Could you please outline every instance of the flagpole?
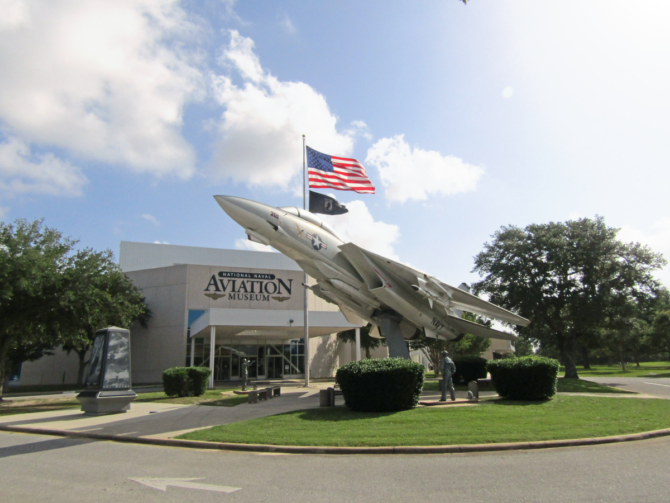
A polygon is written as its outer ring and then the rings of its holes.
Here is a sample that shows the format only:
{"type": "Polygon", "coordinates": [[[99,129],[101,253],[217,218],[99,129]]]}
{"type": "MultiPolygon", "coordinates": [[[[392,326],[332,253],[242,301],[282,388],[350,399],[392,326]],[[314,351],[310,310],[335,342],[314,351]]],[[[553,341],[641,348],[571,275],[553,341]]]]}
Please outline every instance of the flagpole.
{"type": "MultiPolygon", "coordinates": [[[[304,331],[304,357],[305,387],[309,387],[310,369],[310,352],[309,335],[308,312],[308,277],[306,271],[304,274],[304,331]]],[[[303,209],[307,210],[306,179],[306,151],[305,134],[302,135],[303,143],[302,147],[303,159],[303,209]]]]}

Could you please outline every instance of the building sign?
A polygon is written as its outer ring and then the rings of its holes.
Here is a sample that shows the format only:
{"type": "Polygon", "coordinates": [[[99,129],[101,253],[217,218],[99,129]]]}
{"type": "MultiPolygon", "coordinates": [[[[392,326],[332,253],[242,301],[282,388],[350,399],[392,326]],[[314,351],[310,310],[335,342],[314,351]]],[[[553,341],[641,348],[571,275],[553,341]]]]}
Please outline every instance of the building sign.
{"type": "Polygon", "coordinates": [[[292,285],[293,279],[284,280],[273,275],[275,274],[221,271],[216,274],[212,275],[204,291],[204,295],[215,300],[225,297],[229,300],[255,301],[268,302],[272,299],[281,302],[291,299],[292,285]]]}

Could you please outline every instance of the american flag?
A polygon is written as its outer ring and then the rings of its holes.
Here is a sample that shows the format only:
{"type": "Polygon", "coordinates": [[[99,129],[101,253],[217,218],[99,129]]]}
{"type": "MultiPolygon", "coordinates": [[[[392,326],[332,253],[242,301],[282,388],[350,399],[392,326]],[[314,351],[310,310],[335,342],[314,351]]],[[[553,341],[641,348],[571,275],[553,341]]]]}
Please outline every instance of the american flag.
{"type": "Polygon", "coordinates": [[[359,193],[375,194],[375,189],[367,175],[365,169],[358,161],[354,159],[331,156],[321,153],[307,146],[308,173],[309,185],[310,188],[333,188],[338,190],[353,191],[359,193]]]}

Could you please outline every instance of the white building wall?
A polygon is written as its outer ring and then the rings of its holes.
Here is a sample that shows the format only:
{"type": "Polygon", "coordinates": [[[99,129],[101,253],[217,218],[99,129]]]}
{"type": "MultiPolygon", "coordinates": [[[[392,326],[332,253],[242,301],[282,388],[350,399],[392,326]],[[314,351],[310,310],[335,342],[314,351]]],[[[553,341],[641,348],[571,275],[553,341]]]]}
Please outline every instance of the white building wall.
{"type": "Polygon", "coordinates": [[[54,350],[54,355],[42,357],[41,359],[31,362],[24,362],[22,365],[19,386],[26,386],[76,384],[79,365],[78,355],[74,352],[68,353],[60,349],[54,350]]]}

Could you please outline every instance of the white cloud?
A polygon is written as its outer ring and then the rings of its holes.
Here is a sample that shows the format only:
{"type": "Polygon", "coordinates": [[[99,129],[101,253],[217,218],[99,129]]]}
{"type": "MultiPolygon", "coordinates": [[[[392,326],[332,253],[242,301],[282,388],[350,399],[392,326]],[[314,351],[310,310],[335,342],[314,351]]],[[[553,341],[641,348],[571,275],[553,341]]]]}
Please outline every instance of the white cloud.
{"type": "Polygon", "coordinates": [[[391,202],[404,202],[408,200],[425,200],[430,195],[450,195],[475,190],[478,181],[484,172],[482,168],[468,164],[459,158],[452,156],[444,156],[436,151],[429,151],[410,147],[401,134],[390,138],[379,139],[368,151],[365,162],[378,168],[382,183],[386,189],[385,197],[391,202]]]}
{"type": "Polygon", "coordinates": [[[350,123],[350,127],[345,130],[345,134],[354,137],[360,136],[370,141],[374,138],[369,131],[367,124],[361,120],[355,120],[350,123]]]}
{"type": "Polygon", "coordinates": [[[502,92],[502,97],[506,99],[512,97],[514,93],[514,89],[512,87],[508,86],[504,88],[502,92]]]}
{"type": "Polygon", "coordinates": [[[154,241],[154,244],[168,244],[170,243],[166,241],[160,242],[162,241],[154,241]]]}
{"type": "MultiPolygon", "coordinates": [[[[670,261],[670,218],[663,218],[653,223],[650,231],[645,232],[631,226],[623,226],[620,231],[617,237],[622,241],[627,242],[638,242],[644,245],[648,245],[653,251],[662,253],[665,258],[670,261]]],[[[670,265],[665,267],[662,271],[657,272],[656,276],[666,287],[670,287],[670,265]]]]}
{"type": "Polygon", "coordinates": [[[146,220],[152,223],[157,226],[160,226],[160,224],[156,217],[150,214],[144,214],[140,215],[146,220]]]}
{"type": "Polygon", "coordinates": [[[398,226],[380,221],[375,221],[364,201],[356,200],[346,203],[349,212],[344,214],[335,216],[319,215],[325,221],[330,224],[345,242],[352,242],[368,250],[394,260],[400,261],[394,249],[394,245],[400,237],[400,231],[398,226]]]}
{"type": "Polygon", "coordinates": [[[302,135],[307,134],[307,144],[320,151],[335,155],[349,156],[353,148],[353,136],[345,132],[339,133],[336,127],[337,119],[331,112],[325,99],[307,84],[300,82],[282,82],[263,69],[253,49],[253,41],[232,30],[230,43],[224,50],[221,61],[242,78],[244,85],[236,85],[230,76],[223,75],[213,76],[214,95],[225,110],[218,125],[219,138],[214,146],[214,154],[211,166],[212,175],[255,186],[276,186],[287,190],[302,171],[302,135]]]}
{"type": "Polygon", "coordinates": [[[296,29],[292,21],[289,16],[285,14],[281,21],[280,25],[284,30],[287,33],[292,35],[296,33],[296,29]]]}
{"type": "Polygon", "coordinates": [[[22,2],[3,0],[0,4],[0,103],[0,119],[6,132],[21,139],[25,144],[59,148],[83,159],[124,166],[139,171],[187,178],[194,173],[195,151],[180,133],[184,104],[203,95],[204,81],[191,57],[175,39],[184,40],[197,32],[176,0],[79,1],[61,0],[34,0],[22,2]]]}
{"type": "Polygon", "coordinates": [[[81,195],[83,187],[88,181],[79,168],[57,158],[51,153],[32,155],[27,144],[18,138],[11,137],[5,142],[0,144],[0,191],[12,194],[41,194],[73,196],[81,195]]]}
{"type": "Polygon", "coordinates": [[[246,250],[266,252],[276,252],[272,247],[268,246],[246,239],[237,239],[235,242],[235,248],[241,250],[246,250]]]}

